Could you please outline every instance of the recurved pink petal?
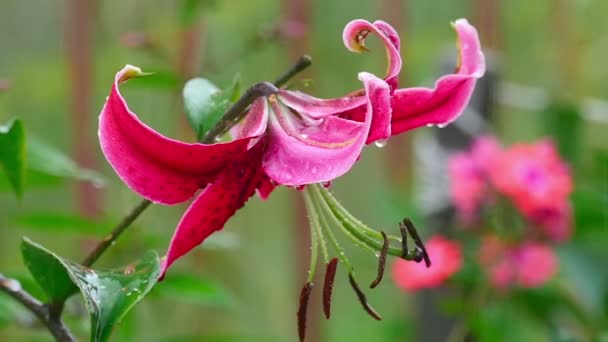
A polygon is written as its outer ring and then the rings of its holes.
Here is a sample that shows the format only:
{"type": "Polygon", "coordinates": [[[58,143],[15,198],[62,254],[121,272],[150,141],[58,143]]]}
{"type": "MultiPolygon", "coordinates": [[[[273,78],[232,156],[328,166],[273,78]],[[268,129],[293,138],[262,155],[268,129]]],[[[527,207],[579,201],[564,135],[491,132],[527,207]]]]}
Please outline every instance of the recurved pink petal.
{"type": "MultiPolygon", "coordinates": [[[[340,176],[349,170],[358,158],[367,138],[373,118],[382,118],[381,112],[390,111],[390,90],[388,84],[382,80],[368,73],[362,73],[358,76],[364,82],[367,99],[367,111],[364,122],[353,121],[333,116],[326,117],[313,124],[307,123],[296,116],[274,98],[269,99],[274,114],[270,118],[270,128],[268,148],[263,160],[263,168],[270,178],[280,184],[287,185],[299,185],[324,182],[332,180],[340,176]]],[[[389,126],[388,117],[384,125],[389,126]]]]}
{"type": "Polygon", "coordinates": [[[393,135],[425,125],[445,125],[455,120],[464,110],[469,101],[478,78],[482,77],[485,71],[485,60],[481,48],[477,32],[474,27],[469,24],[465,18],[456,21],[453,25],[458,35],[459,45],[459,61],[456,73],[443,76],[436,83],[434,89],[420,87],[399,89],[394,92],[391,103],[393,109],[392,120],[392,131],[393,135]]]}
{"type": "Polygon", "coordinates": [[[369,33],[374,33],[381,39],[386,49],[388,60],[388,65],[385,80],[394,87],[397,85],[396,78],[400,71],[402,64],[402,60],[399,53],[400,43],[398,33],[388,23],[381,21],[376,21],[373,24],[363,19],[357,19],[348,23],[345,27],[343,33],[343,42],[349,51],[360,53],[368,50],[365,45],[365,39],[369,33]]]}
{"type": "Polygon", "coordinates": [[[229,159],[244,153],[250,138],[246,138],[229,142],[209,145],[195,143],[191,144],[182,142],[165,137],[141,122],[136,115],[130,111],[118,88],[120,84],[132,78],[143,74],[139,68],[128,65],[117,74],[111,92],[101,112],[99,119],[99,136],[101,148],[106,158],[121,179],[133,190],[149,200],[165,204],[174,204],[187,200],[198,190],[214,179],[229,159]]]}
{"type": "Polygon", "coordinates": [[[254,193],[263,176],[260,162],[265,146],[265,141],[261,140],[245,154],[229,162],[225,169],[214,182],[207,186],[193,202],[179,222],[169,247],[166,258],[162,266],[160,279],[164,278],[167,269],[178,259],[200,244],[208,237],[215,232],[222,229],[227,220],[235,214],[254,193]]]}
{"type": "Polygon", "coordinates": [[[319,99],[299,91],[292,91],[283,89],[279,89],[279,99],[284,104],[298,112],[304,113],[308,116],[315,119],[324,117],[330,115],[342,113],[344,112],[363,105],[367,99],[365,96],[361,95],[346,96],[341,98],[327,99],[319,99]]]}
{"type": "Polygon", "coordinates": [[[267,127],[269,111],[267,102],[263,97],[255,100],[249,111],[243,120],[232,128],[230,132],[235,139],[260,136],[264,134],[267,127]]]}

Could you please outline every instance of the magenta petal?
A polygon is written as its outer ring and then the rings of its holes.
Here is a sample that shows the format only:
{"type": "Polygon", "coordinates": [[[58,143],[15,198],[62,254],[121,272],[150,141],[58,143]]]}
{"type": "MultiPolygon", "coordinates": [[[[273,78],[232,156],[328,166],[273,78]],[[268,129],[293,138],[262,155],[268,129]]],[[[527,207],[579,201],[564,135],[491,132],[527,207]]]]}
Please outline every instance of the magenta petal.
{"type": "Polygon", "coordinates": [[[340,98],[328,99],[320,99],[298,91],[292,91],[281,89],[279,92],[279,98],[284,104],[298,112],[304,113],[311,118],[321,118],[330,115],[341,113],[363,105],[367,99],[365,96],[348,96],[340,98]]]}
{"type": "MultiPolygon", "coordinates": [[[[289,110],[279,103],[271,99],[271,107],[274,113],[270,120],[270,138],[267,150],[263,160],[263,168],[270,178],[280,184],[287,185],[297,185],[317,183],[333,180],[348,171],[358,158],[365,143],[374,116],[382,117],[379,113],[385,111],[390,111],[389,95],[390,91],[388,84],[382,80],[370,74],[361,73],[360,78],[364,83],[368,99],[367,104],[367,111],[364,122],[357,122],[333,116],[326,117],[311,125],[307,125],[293,115],[289,110]]],[[[387,120],[384,125],[389,125],[387,120]]]]}
{"type": "Polygon", "coordinates": [[[269,111],[268,105],[264,98],[258,98],[252,105],[244,119],[238,124],[233,127],[230,132],[234,138],[243,138],[260,136],[265,133],[267,126],[269,111]]]}
{"type": "Polygon", "coordinates": [[[469,101],[478,78],[482,77],[485,71],[485,62],[477,32],[464,18],[456,21],[453,25],[458,35],[460,55],[460,60],[457,73],[444,76],[437,81],[434,89],[424,88],[408,88],[396,90],[391,99],[391,105],[393,109],[392,118],[392,131],[393,135],[425,125],[445,125],[455,120],[465,109],[469,101]]]}
{"type": "Polygon", "coordinates": [[[377,21],[373,24],[365,20],[358,19],[350,22],[345,26],[343,33],[343,41],[345,45],[350,51],[360,53],[366,51],[365,40],[369,33],[374,33],[381,39],[385,47],[388,59],[388,66],[385,78],[386,82],[397,85],[395,80],[401,69],[402,65],[402,60],[399,53],[399,38],[396,32],[388,23],[381,21],[377,21]]]}
{"type": "Polygon", "coordinates": [[[178,259],[200,244],[213,233],[221,229],[228,220],[254,193],[263,175],[260,164],[265,145],[264,141],[260,141],[244,155],[230,162],[216,180],[206,188],[202,192],[192,203],[179,222],[169,247],[165,261],[163,262],[160,279],[163,278],[168,268],[178,259]]]}
{"type": "Polygon", "coordinates": [[[119,84],[142,74],[140,69],[132,66],[127,66],[117,74],[110,94],[101,112],[99,120],[99,135],[101,148],[106,158],[121,179],[133,190],[149,200],[165,204],[174,204],[187,200],[198,190],[214,179],[229,159],[246,151],[249,138],[234,141],[227,143],[209,145],[185,143],[165,137],[144,124],[129,109],[118,88],[119,84]]]}

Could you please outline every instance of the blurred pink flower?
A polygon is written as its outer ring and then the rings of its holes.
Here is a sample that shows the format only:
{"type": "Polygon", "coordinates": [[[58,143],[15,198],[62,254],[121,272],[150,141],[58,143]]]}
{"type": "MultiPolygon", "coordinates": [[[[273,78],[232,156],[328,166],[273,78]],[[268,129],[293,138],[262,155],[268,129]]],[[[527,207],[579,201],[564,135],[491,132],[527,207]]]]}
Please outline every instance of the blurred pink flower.
{"type": "Polygon", "coordinates": [[[468,222],[473,221],[479,209],[482,205],[484,201],[488,200],[489,190],[487,182],[488,168],[500,154],[500,147],[497,141],[493,137],[487,136],[482,136],[474,142],[469,152],[458,153],[451,158],[448,163],[448,169],[451,181],[450,190],[451,196],[455,206],[461,218],[468,222]]]}
{"type": "Polygon", "coordinates": [[[462,263],[462,258],[461,247],[459,243],[454,241],[448,240],[439,235],[434,235],[425,246],[432,261],[431,267],[427,268],[424,263],[415,263],[400,259],[396,259],[393,265],[393,278],[397,286],[406,291],[415,291],[426,288],[432,288],[437,287],[444,283],[448,278],[460,270],[462,263]]]}
{"type": "Polygon", "coordinates": [[[542,286],[554,276],[558,268],[558,259],[552,248],[546,245],[534,242],[526,242],[520,245],[514,246],[509,246],[499,240],[495,235],[483,237],[478,257],[479,262],[488,274],[489,280],[492,285],[499,289],[506,289],[512,286],[516,285],[523,288],[532,288],[542,286]]]}
{"type": "Polygon", "coordinates": [[[503,151],[490,166],[490,177],[495,188],[500,192],[510,197],[524,216],[540,226],[545,234],[553,240],[562,241],[570,236],[570,215],[569,197],[572,191],[573,185],[568,167],[561,159],[552,143],[546,140],[533,144],[516,144],[503,151]]]}

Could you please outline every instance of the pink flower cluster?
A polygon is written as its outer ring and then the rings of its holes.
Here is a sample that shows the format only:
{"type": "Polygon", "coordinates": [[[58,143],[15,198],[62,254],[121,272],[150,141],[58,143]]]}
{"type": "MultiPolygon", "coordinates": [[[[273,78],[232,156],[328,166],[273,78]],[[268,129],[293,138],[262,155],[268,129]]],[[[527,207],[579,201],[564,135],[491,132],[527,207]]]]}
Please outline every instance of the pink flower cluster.
{"type": "Polygon", "coordinates": [[[520,143],[503,150],[495,139],[486,136],[476,140],[470,151],[458,154],[449,161],[449,169],[451,180],[451,195],[455,206],[465,222],[474,221],[483,207],[493,203],[497,196],[503,196],[510,200],[527,221],[546,238],[559,242],[567,240],[571,235],[571,210],[569,199],[573,185],[568,167],[560,157],[552,143],[546,140],[531,144],[520,143]]]}
{"type": "MultiPolygon", "coordinates": [[[[511,286],[517,286],[526,288],[542,286],[554,276],[558,268],[558,259],[549,242],[562,242],[569,239],[572,233],[571,212],[569,197],[573,189],[573,183],[568,167],[560,157],[551,141],[545,140],[529,144],[519,143],[503,149],[494,138],[486,136],[476,140],[470,150],[456,155],[449,162],[449,169],[451,180],[451,196],[459,214],[465,223],[479,222],[482,217],[480,213],[485,210],[491,215],[492,209],[505,210],[497,206],[507,203],[517,210],[512,215],[521,215],[525,227],[519,236],[515,230],[509,232],[510,239],[501,238],[493,233],[487,235],[482,238],[478,258],[479,263],[488,275],[490,283],[498,289],[505,289],[511,286]]],[[[503,225],[512,225],[513,223],[499,222],[503,225]]]]}
{"type": "Polygon", "coordinates": [[[550,246],[545,244],[531,241],[527,241],[517,245],[509,245],[494,235],[490,235],[483,238],[479,254],[479,263],[487,272],[490,283],[495,287],[499,289],[506,289],[512,285],[516,285],[523,288],[533,288],[541,286],[551,279],[558,270],[558,259],[553,250],[550,246]]]}

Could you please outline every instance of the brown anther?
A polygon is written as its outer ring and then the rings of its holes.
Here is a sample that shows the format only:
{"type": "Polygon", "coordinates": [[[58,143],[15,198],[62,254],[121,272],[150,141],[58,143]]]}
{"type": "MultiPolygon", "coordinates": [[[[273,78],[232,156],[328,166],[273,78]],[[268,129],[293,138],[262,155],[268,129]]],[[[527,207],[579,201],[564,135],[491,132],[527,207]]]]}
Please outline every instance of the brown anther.
{"type": "Polygon", "coordinates": [[[365,311],[376,320],[382,320],[382,318],[371,306],[367,301],[366,297],[362,290],[359,287],[352,274],[349,274],[349,281],[351,286],[355,292],[357,296],[365,311]]]}
{"type": "Polygon", "coordinates": [[[385,232],[381,231],[380,233],[382,234],[383,240],[383,244],[379,257],[379,261],[377,275],[376,279],[371,283],[370,288],[374,288],[378,285],[379,285],[382,280],[384,274],[386,261],[386,258],[389,246],[389,241],[387,236],[385,232]]]}
{"type": "Polygon", "coordinates": [[[338,258],[333,258],[327,265],[324,280],[323,294],[322,298],[323,304],[323,310],[325,315],[328,320],[331,314],[331,303],[334,281],[337,269],[338,263],[338,258]]]}
{"type": "Polygon", "coordinates": [[[421,250],[423,259],[427,268],[431,266],[431,261],[423,242],[418,233],[413,223],[409,218],[404,218],[403,222],[406,227],[408,232],[412,237],[417,247],[421,250]]]}
{"type": "Polygon", "coordinates": [[[301,342],[305,339],[306,326],[307,308],[310,296],[312,291],[313,285],[311,282],[307,282],[302,289],[300,295],[300,300],[298,309],[297,314],[298,328],[298,332],[299,338],[301,342]]]}

